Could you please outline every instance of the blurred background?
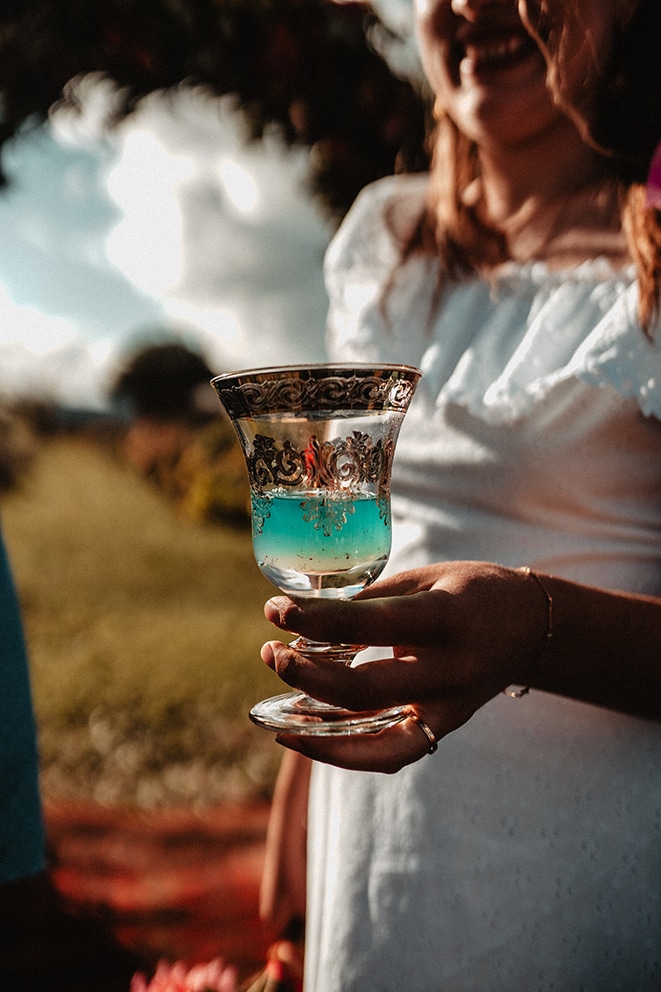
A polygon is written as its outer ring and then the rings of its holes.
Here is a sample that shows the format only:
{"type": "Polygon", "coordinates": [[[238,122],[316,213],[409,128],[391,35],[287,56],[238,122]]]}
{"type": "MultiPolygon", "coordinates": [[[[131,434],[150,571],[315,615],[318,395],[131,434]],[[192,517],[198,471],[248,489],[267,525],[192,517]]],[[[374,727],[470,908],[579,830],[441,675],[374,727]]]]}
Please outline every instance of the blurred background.
{"type": "MultiPolygon", "coordinates": [[[[72,807],[79,823],[97,823],[98,811],[188,810],[198,815],[236,803],[266,809],[280,756],[270,734],[251,727],[246,714],[253,701],[282,687],[258,660],[259,645],[273,633],[262,617],[262,604],[274,590],[260,576],[251,551],[243,460],[208,383],[211,374],[258,365],[323,360],[326,300],[321,269],[325,247],[362,186],[382,175],[427,168],[424,130],[428,108],[411,39],[409,1],[335,2],[329,0],[43,0],[4,0],[0,22],[0,509],[24,617],[42,756],[42,786],[55,862],[61,859],[72,807]]],[[[75,886],[62,868],[62,887],[75,896],[75,886]]]]}
{"type": "Polygon", "coordinates": [[[7,187],[0,203],[0,385],[6,394],[29,385],[29,393],[87,406],[102,405],[108,383],[135,342],[169,332],[203,348],[214,367],[231,368],[253,364],[256,339],[265,362],[322,357],[325,305],[320,263],[329,237],[361,187],[381,174],[424,167],[423,121],[408,23],[409,0],[335,3],[325,0],[115,0],[99,5],[79,0],[13,0],[1,12],[2,170],[7,187]]]}

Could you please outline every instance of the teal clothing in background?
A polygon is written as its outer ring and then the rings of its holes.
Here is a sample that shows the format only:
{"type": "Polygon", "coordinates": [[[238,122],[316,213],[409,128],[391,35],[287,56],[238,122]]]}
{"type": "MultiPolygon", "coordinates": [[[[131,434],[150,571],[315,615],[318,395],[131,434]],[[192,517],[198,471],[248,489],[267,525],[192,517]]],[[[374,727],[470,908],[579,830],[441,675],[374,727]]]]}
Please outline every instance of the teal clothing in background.
{"type": "Polygon", "coordinates": [[[0,881],[9,881],[35,873],[44,867],[44,839],[38,780],[38,756],[27,659],[18,602],[4,546],[0,537],[0,881]]]}

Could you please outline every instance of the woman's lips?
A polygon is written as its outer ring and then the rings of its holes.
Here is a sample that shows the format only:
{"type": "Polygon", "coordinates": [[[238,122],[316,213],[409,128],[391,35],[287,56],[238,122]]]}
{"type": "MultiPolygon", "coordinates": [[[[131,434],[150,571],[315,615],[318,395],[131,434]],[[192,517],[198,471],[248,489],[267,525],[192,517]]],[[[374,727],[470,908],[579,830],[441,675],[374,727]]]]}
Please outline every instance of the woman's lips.
{"type": "Polygon", "coordinates": [[[517,33],[513,34],[504,34],[498,37],[476,37],[469,39],[460,47],[460,63],[462,71],[475,75],[504,70],[522,61],[537,49],[535,42],[526,34],[517,33]]]}

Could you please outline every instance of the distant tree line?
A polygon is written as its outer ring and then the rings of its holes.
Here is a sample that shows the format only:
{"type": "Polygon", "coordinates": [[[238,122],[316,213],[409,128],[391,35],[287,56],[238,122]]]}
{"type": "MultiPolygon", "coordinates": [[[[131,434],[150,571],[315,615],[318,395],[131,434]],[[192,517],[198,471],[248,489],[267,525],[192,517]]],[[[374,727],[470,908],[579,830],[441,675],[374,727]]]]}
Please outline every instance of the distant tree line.
{"type": "Polygon", "coordinates": [[[419,171],[427,166],[424,132],[428,107],[417,86],[394,75],[370,40],[377,21],[367,3],[322,0],[48,0],[3,0],[0,10],[0,148],[31,122],[43,122],[53,107],[77,104],[76,79],[94,72],[116,84],[115,122],[129,115],[144,97],[156,91],[170,91],[182,85],[201,87],[218,96],[233,94],[246,120],[250,137],[259,140],[268,126],[277,125],[285,143],[310,146],[310,190],[323,201],[330,215],[339,220],[365,183],[395,171],[419,171]]]}

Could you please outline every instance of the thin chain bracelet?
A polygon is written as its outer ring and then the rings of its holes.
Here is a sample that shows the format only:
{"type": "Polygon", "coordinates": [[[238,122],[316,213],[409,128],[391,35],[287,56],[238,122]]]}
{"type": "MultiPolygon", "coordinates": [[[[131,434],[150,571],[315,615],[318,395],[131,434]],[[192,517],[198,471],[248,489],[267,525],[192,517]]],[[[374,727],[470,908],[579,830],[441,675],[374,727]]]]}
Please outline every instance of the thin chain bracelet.
{"type": "MultiPolygon", "coordinates": [[[[544,652],[553,636],[553,599],[538,575],[528,566],[523,566],[517,570],[534,579],[545,597],[547,605],[547,625],[543,643],[540,652],[540,657],[544,652]]],[[[509,688],[503,690],[504,694],[510,698],[517,699],[526,695],[530,690],[530,686],[523,686],[525,687],[509,688]]]]}

